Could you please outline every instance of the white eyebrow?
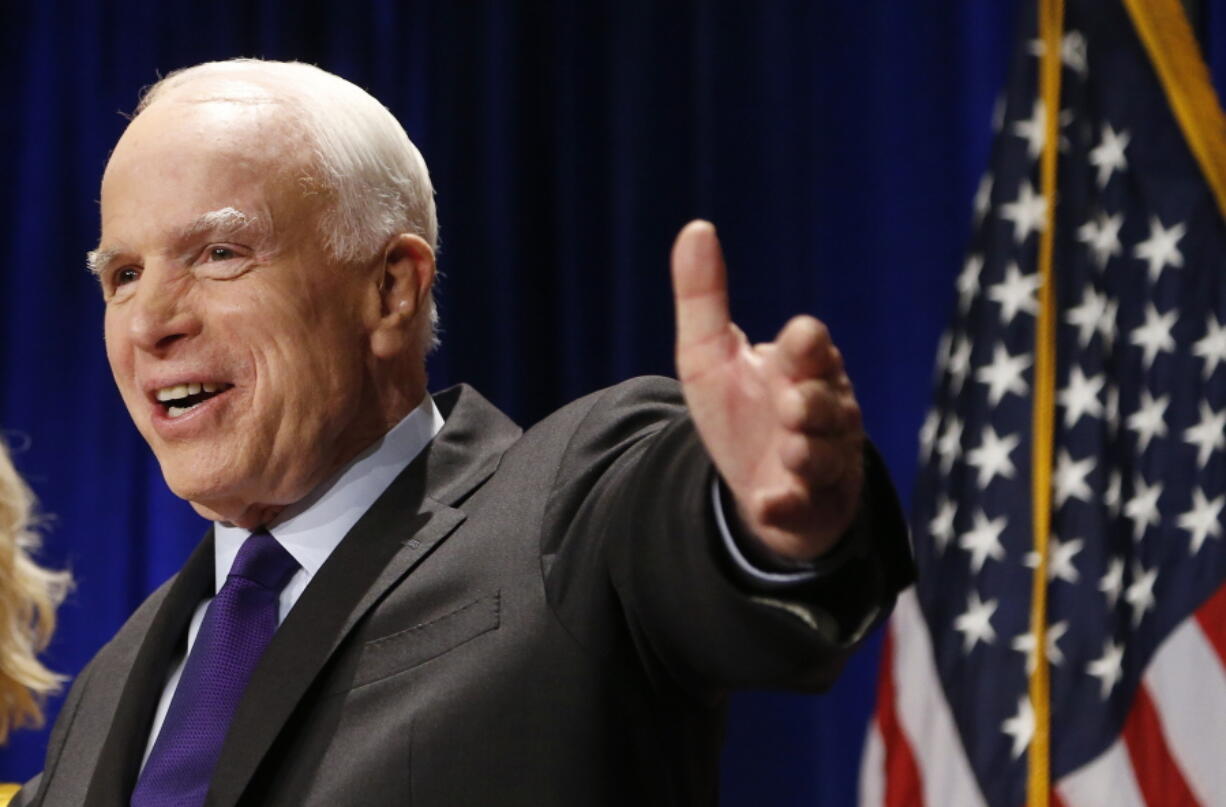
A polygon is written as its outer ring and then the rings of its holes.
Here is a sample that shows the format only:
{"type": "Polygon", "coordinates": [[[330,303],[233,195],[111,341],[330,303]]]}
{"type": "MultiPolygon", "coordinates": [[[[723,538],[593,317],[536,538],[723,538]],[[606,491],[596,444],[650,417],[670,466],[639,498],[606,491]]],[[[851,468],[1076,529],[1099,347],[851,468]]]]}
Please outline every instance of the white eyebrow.
{"type": "MultiPolygon", "coordinates": [[[[258,235],[266,235],[271,229],[266,219],[256,216],[252,216],[234,207],[226,207],[204,213],[176,232],[176,240],[187,240],[202,234],[214,231],[233,232],[252,231],[258,235]]],[[[113,259],[122,254],[122,250],[101,248],[87,252],[86,257],[87,269],[97,277],[113,259]]]]}
{"type": "Polygon", "coordinates": [[[97,249],[87,252],[86,257],[86,263],[88,271],[96,277],[100,275],[104,267],[110,263],[119,253],[117,250],[109,249],[97,249]]]}
{"type": "Polygon", "coordinates": [[[262,234],[268,230],[267,223],[262,217],[249,215],[233,207],[226,207],[204,213],[180,231],[180,237],[186,239],[199,234],[216,230],[233,232],[250,230],[254,230],[262,234]]]}

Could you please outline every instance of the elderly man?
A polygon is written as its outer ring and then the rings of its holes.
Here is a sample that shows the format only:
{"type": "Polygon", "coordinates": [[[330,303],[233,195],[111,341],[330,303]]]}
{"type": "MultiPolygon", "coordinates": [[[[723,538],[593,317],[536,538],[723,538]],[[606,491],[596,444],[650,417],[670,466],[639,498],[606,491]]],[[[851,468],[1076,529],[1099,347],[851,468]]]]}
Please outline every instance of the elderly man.
{"type": "Polygon", "coordinates": [[[151,89],[113,152],[101,186],[102,241],[89,259],[104,292],[107,354],[124,401],[174,492],[215,524],[179,574],[153,594],[79,676],[55,726],[41,780],[26,786],[22,803],[52,805],[677,805],[713,802],[724,693],[737,686],[821,688],[913,573],[905,533],[888,479],[862,435],[859,410],[837,350],[818,321],[798,316],[773,343],[751,347],[729,319],[722,259],[712,226],[693,222],[678,237],[673,256],[679,384],[661,379],[639,379],[581,398],[524,433],[469,387],[427,395],[425,358],[434,341],[435,211],[426,166],[398,124],[378,102],[347,81],[302,64],[241,61],[203,65],[174,74],[151,89]]]}

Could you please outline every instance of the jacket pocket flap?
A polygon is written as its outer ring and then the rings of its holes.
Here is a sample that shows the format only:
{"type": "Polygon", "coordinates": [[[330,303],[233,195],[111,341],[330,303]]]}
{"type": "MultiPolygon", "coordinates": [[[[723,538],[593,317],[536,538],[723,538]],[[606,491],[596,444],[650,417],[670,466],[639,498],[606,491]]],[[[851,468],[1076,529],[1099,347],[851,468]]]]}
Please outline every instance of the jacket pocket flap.
{"type": "Polygon", "coordinates": [[[494,592],[437,618],[367,642],[363,648],[361,658],[349,687],[354,688],[369,684],[436,658],[485,633],[498,628],[500,623],[500,592],[494,592]]]}

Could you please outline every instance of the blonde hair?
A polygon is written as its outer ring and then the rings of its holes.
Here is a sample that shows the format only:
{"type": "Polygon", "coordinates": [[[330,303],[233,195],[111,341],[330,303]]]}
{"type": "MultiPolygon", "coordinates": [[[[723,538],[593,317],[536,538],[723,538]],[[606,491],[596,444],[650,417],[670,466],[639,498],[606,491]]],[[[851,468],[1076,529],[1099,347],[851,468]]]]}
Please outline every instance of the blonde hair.
{"type": "Polygon", "coordinates": [[[5,445],[0,440],[0,739],[6,738],[13,729],[43,725],[42,704],[44,696],[58,689],[65,678],[46,669],[37,658],[37,653],[46,648],[55,626],[55,609],[67,591],[69,580],[67,573],[49,571],[37,565],[29,556],[40,544],[34,521],[35,497],[14,468],[5,445]]]}

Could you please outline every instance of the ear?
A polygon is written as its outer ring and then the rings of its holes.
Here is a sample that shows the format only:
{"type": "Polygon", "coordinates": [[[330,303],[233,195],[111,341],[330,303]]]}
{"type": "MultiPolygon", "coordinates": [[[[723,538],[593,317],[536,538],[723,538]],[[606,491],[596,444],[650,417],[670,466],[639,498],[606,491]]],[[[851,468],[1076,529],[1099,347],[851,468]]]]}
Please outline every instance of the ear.
{"type": "Polygon", "coordinates": [[[424,320],[429,317],[428,302],[435,275],[435,259],[433,251],[422,237],[412,234],[402,233],[389,240],[382,257],[381,272],[377,275],[380,306],[378,319],[371,332],[371,348],[376,357],[390,359],[403,355],[415,342],[420,342],[429,327],[424,320]]]}

